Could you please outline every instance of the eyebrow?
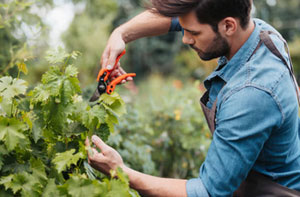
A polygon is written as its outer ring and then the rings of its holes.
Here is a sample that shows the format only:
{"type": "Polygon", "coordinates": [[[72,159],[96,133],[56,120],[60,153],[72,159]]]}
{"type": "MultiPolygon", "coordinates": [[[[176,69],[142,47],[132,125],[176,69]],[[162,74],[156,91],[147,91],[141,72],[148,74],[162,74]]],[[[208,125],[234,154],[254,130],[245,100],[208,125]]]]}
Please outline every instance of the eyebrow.
{"type": "Polygon", "coordinates": [[[185,31],[192,33],[201,33],[199,31],[195,31],[183,28],[185,31]]]}

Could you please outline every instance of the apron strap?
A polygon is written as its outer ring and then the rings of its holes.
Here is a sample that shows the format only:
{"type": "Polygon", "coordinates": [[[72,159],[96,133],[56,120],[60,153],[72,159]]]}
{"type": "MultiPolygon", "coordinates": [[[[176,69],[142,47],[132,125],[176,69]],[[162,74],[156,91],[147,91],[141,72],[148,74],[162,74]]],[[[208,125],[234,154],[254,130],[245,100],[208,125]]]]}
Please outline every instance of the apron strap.
{"type": "Polygon", "coordinates": [[[292,77],[294,84],[295,89],[297,94],[298,105],[300,105],[300,97],[298,84],[294,75],[294,72],[290,54],[289,51],[289,49],[286,41],[279,35],[278,34],[271,31],[263,31],[260,33],[260,37],[262,41],[268,49],[284,63],[288,69],[291,77],[292,77]],[[284,43],[285,48],[287,51],[288,56],[289,58],[290,64],[289,64],[279,51],[271,39],[269,35],[269,34],[273,34],[278,36],[284,43]]]}

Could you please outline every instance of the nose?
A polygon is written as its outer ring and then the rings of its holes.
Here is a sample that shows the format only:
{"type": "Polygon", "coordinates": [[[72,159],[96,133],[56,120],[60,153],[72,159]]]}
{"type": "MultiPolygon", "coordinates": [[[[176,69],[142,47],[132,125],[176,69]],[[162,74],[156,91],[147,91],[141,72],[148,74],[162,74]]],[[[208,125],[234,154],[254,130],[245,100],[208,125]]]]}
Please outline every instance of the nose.
{"type": "Polygon", "coordinates": [[[185,31],[183,36],[182,41],[184,44],[193,45],[195,41],[194,40],[189,34],[188,36],[189,33],[185,31]]]}

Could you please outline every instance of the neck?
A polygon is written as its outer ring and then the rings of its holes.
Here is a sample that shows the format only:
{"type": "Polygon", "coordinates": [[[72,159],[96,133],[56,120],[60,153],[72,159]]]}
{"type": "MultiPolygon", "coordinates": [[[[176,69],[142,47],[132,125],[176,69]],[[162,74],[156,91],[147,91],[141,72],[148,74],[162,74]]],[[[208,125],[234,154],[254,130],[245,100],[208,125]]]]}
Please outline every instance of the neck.
{"type": "Polygon", "coordinates": [[[231,42],[230,49],[230,51],[229,54],[225,57],[229,60],[233,57],[244,44],[248,39],[251,35],[255,28],[255,24],[254,24],[253,20],[250,20],[248,27],[245,29],[240,28],[235,34],[229,42],[231,42]]]}

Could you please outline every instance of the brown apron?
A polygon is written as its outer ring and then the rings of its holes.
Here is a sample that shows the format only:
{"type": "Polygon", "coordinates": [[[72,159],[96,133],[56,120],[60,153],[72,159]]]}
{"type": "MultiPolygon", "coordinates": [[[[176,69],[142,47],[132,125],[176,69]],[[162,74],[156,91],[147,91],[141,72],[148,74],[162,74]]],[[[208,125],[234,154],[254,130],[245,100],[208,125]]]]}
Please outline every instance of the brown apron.
{"type": "MultiPolygon", "coordinates": [[[[255,171],[251,170],[246,179],[242,183],[238,189],[234,192],[233,196],[244,197],[268,197],[266,196],[273,197],[300,197],[300,192],[288,188],[277,183],[272,181],[271,178],[264,175],[255,171]]],[[[268,31],[262,31],[260,34],[260,41],[257,47],[251,56],[258,50],[263,42],[269,50],[275,55],[282,60],[289,70],[291,76],[294,82],[294,85],[297,93],[298,103],[300,103],[299,95],[299,91],[297,83],[293,73],[293,66],[288,64],[288,63],[283,57],[274,44],[269,35],[270,34],[276,34],[285,44],[288,54],[289,53],[286,41],[279,35],[275,33],[268,31]]],[[[206,119],[210,130],[213,135],[215,128],[215,122],[217,103],[217,98],[215,101],[211,109],[209,109],[206,105],[209,99],[209,93],[210,92],[206,91],[200,100],[200,103],[206,119]]]]}

